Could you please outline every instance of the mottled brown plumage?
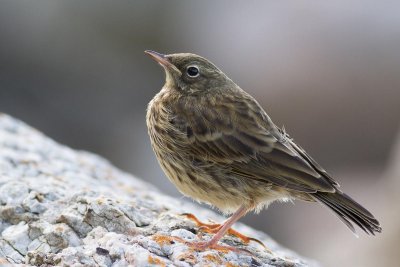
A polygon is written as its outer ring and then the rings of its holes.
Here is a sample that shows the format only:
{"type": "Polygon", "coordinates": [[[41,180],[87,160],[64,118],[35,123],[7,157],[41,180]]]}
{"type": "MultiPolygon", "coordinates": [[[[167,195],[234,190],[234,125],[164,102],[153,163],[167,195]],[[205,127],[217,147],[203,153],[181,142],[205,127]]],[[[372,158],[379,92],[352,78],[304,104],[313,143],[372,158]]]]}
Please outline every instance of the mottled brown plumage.
{"type": "Polygon", "coordinates": [[[373,215],[339,190],[337,182],[282,130],[276,126],[255,99],[239,87],[214,65],[204,58],[193,54],[178,54],[164,55],[151,51],[146,51],[163,66],[166,72],[166,84],[149,104],[147,114],[147,125],[153,149],[162,168],[168,177],[182,193],[198,201],[209,203],[226,213],[232,213],[242,207],[245,212],[263,207],[276,200],[300,199],[310,201],[319,201],[331,208],[348,227],[354,231],[353,222],[367,233],[373,234],[382,230],[373,215]]]}

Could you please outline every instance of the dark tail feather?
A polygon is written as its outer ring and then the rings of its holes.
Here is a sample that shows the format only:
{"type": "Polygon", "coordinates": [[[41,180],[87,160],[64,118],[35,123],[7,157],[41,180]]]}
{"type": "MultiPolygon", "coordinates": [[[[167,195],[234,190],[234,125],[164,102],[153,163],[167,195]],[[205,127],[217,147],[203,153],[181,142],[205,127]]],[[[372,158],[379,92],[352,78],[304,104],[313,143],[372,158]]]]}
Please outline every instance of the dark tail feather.
{"type": "Polygon", "coordinates": [[[355,229],[352,223],[357,225],[364,231],[368,234],[374,235],[376,231],[377,232],[381,232],[382,228],[380,226],[379,222],[375,219],[373,215],[359,204],[347,195],[339,191],[335,193],[330,193],[318,192],[311,195],[321,202],[326,205],[333,210],[338,217],[355,233],[355,229]]]}

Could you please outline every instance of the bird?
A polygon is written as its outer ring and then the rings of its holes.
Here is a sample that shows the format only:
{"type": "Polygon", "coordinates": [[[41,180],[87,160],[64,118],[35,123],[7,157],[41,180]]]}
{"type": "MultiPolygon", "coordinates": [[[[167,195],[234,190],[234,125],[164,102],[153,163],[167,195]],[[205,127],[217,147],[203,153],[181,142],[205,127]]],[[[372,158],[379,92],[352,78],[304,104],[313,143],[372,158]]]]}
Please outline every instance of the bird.
{"type": "Polygon", "coordinates": [[[214,64],[205,58],[191,53],[162,54],[151,50],[144,51],[165,69],[165,84],[147,106],[146,122],[152,147],[160,165],[166,175],[182,194],[202,203],[206,203],[218,209],[226,215],[232,215],[220,225],[210,227],[214,234],[210,240],[193,243],[194,248],[201,250],[217,248],[221,238],[230,231],[233,224],[250,211],[258,212],[275,201],[303,200],[310,202],[320,202],[333,211],[348,228],[355,233],[355,224],[367,234],[379,233],[382,229],[377,219],[366,209],[339,189],[339,183],[329,174],[299,145],[289,135],[284,129],[276,126],[264,109],[252,96],[242,89],[214,64]]]}

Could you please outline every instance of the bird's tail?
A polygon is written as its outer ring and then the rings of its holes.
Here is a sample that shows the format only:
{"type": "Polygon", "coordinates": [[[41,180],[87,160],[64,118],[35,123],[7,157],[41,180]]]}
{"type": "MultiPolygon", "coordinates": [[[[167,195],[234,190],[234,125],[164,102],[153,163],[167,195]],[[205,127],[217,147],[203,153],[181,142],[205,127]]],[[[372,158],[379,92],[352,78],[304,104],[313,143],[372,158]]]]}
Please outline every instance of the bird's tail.
{"type": "Polygon", "coordinates": [[[368,234],[374,235],[376,231],[377,232],[381,232],[382,229],[379,223],[369,211],[364,208],[359,204],[347,195],[339,191],[335,193],[331,193],[319,192],[312,194],[315,198],[330,208],[341,220],[344,223],[355,233],[355,229],[353,223],[357,225],[364,231],[368,234]]]}

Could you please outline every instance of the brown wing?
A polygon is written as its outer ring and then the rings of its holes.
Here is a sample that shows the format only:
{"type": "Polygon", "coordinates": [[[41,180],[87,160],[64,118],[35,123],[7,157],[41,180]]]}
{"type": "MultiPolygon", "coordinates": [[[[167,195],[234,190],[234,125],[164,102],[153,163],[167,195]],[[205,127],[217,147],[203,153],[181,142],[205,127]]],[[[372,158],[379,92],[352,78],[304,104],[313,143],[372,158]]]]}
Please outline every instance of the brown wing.
{"type": "Polygon", "coordinates": [[[298,146],[283,132],[276,127],[256,101],[250,95],[240,96],[232,95],[210,100],[204,99],[191,102],[187,101],[179,107],[186,108],[184,112],[177,110],[176,117],[181,129],[186,131],[187,141],[187,148],[190,149],[190,154],[195,156],[198,160],[217,164],[230,171],[233,175],[248,179],[253,179],[281,186],[293,190],[310,193],[319,191],[326,192],[335,192],[336,183],[303,149],[298,146]]]}

